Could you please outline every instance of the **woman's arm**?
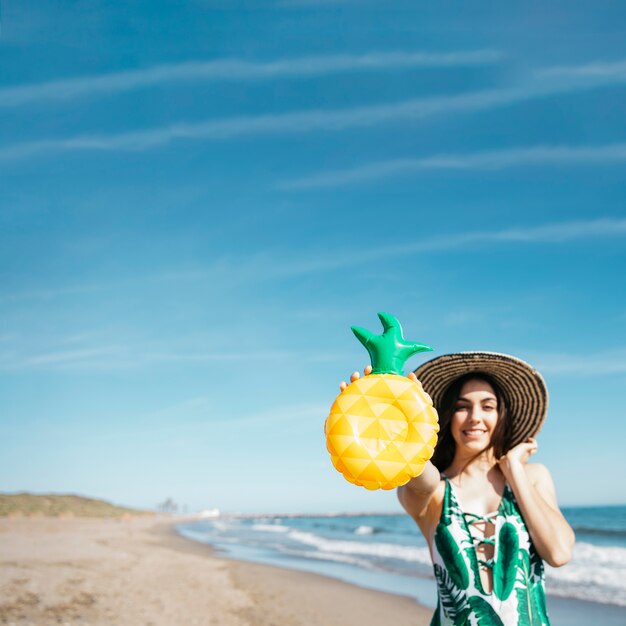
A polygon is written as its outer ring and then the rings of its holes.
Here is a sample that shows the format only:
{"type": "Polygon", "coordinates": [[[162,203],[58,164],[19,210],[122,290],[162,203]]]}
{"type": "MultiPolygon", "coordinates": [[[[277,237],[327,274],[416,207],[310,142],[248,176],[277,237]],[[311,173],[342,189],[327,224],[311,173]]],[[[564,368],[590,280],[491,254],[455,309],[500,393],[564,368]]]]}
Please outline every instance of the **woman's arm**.
{"type": "Polygon", "coordinates": [[[533,543],[540,557],[552,566],[557,567],[564,565],[570,560],[575,538],[574,532],[563,516],[558,506],[554,484],[547,468],[540,464],[525,465],[528,457],[536,452],[537,444],[533,438],[527,442],[518,444],[499,460],[499,465],[517,500],[533,543]]]}
{"type": "Polygon", "coordinates": [[[400,502],[404,508],[416,521],[425,520],[429,511],[429,505],[441,481],[440,471],[429,461],[427,461],[423,472],[417,477],[413,478],[406,484],[398,488],[397,493],[400,502]]]}
{"type": "MultiPolygon", "coordinates": [[[[433,525],[433,520],[439,519],[439,512],[436,507],[431,506],[438,488],[441,483],[441,476],[439,470],[433,465],[431,461],[427,461],[423,471],[419,476],[413,478],[406,484],[398,488],[397,493],[399,501],[407,512],[418,524],[424,535],[429,539],[433,525]]],[[[407,375],[412,380],[417,381],[416,375],[412,372],[407,375]]]]}

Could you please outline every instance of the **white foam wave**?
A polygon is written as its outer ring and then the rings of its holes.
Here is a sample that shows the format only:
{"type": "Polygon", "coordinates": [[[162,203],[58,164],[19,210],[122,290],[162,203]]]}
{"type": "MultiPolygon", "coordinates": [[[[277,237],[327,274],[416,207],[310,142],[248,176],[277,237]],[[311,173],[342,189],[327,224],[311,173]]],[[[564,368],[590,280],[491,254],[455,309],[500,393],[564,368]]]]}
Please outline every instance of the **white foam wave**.
{"type": "Polygon", "coordinates": [[[366,555],[384,558],[390,558],[427,565],[431,563],[430,555],[427,548],[416,547],[385,543],[368,543],[356,541],[347,541],[327,539],[311,533],[294,530],[288,533],[289,538],[304,544],[316,547],[320,552],[336,554],[366,555]]]}
{"type": "Polygon", "coordinates": [[[215,521],[211,521],[211,524],[213,528],[219,531],[224,532],[230,530],[234,524],[223,521],[213,520],[215,521]]]}
{"type": "Polygon", "coordinates": [[[626,606],[626,549],[618,547],[603,547],[582,542],[575,545],[571,561],[565,567],[559,568],[546,567],[547,591],[555,595],[579,598],[599,602],[604,602],[626,606]]]}
{"type": "Polygon", "coordinates": [[[374,527],[365,525],[361,525],[354,530],[354,534],[359,535],[369,535],[374,534],[375,530],[374,527]]]}
{"type": "Polygon", "coordinates": [[[285,533],[291,530],[287,527],[279,524],[265,524],[259,523],[257,524],[253,524],[251,528],[257,531],[269,532],[280,533],[285,533]]]}
{"type": "Polygon", "coordinates": [[[360,559],[341,554],[321,552],[313,552],[309,551],[292,549],[285,546],[279,546],[279,551],[288,555],[320,560],[344,563],[357,566],[361,568],[370,570],[375,569],[372,563],[364,559],[360,559]]]}

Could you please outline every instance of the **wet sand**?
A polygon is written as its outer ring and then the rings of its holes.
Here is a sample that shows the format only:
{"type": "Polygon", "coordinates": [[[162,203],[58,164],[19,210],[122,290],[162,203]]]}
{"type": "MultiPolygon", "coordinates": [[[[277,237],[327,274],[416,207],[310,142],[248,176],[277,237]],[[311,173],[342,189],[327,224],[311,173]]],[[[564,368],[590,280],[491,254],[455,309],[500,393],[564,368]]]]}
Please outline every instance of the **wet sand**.
{"type": "Polygon", "coordinates": [[[175,532],[172,520],[148,518],[110,519],[3,518],[0,522],[0,624],[120,626],[189,626],[194,625],[239,626],[371,626],[392,623],[396,626],[427,626],[433,611],[422,607],[409,598],[364,589],[321,576],[250,563],[222,559],[208,546],[181,537],[175,532]]]}

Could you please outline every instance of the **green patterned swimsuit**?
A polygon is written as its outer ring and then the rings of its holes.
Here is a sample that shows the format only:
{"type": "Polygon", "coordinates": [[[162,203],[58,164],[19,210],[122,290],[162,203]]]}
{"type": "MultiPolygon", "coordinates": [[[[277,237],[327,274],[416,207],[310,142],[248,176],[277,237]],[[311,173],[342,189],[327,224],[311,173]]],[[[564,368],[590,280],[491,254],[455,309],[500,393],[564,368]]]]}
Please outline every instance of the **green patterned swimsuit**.
{"type": "Polygon", "coordinates": [[[450,481],[445,477],[445,491],[441,517],[435,533],[432,555],[438,590],[438,604],[430,626],[549,626],[545,602],[543,562],[536,552],[511,489],[506,485],[498,511],[485,516],[463,513],[450,481]],[[481,565],[493,569],[493,592],[487,593],[483,587],[478,570],[481,565]],[[494,544],[494,557],[485,562],[478,558],[475,547],[481,543],[494,544]],[[490,538],[483,537],[474,524],[492,523],[496,529],[490,538]],[[471,527],[477,530],[472,536],[471,527]]]}

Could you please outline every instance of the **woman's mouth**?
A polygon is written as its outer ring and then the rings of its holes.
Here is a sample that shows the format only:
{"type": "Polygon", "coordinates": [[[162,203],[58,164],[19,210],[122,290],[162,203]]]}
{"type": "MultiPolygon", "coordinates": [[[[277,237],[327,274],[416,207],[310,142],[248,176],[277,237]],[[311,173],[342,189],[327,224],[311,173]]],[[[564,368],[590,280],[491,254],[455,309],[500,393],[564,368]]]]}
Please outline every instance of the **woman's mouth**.
{"type": "Polygon", "coordinates": [[[486,433],[487,431],[483,429],[467,429],[469,430],[464,430],[462,431],[465,436],[470,438],[475,437],[480,437],[486,433]]]}

